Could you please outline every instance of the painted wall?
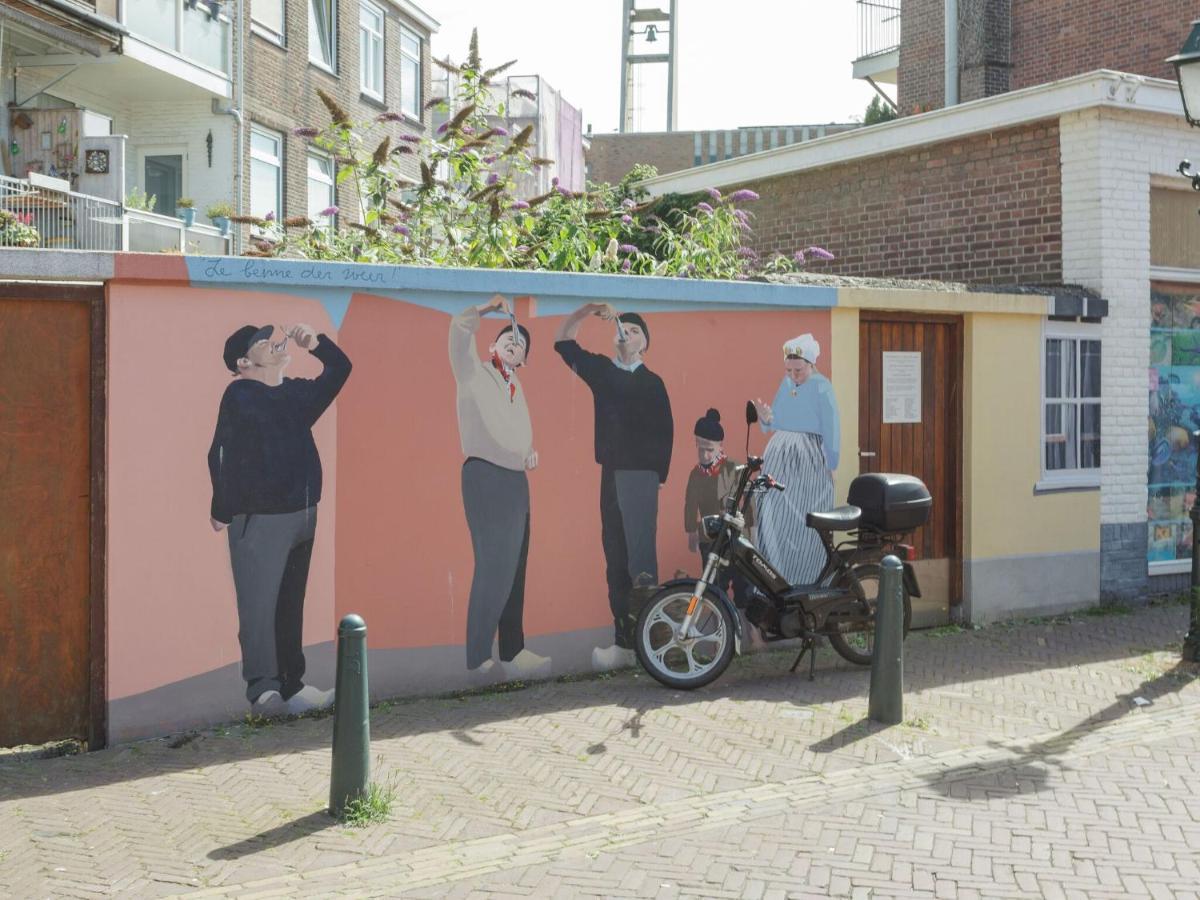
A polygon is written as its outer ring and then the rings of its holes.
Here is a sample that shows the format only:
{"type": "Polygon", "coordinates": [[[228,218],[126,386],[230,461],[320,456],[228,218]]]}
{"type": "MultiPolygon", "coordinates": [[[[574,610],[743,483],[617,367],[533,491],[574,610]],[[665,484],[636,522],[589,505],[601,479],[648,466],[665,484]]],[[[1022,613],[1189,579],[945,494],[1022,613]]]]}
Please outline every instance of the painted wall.
{"type": "MultiPolygon", "coordinates": [[[[731,457],[744,458],[743,408],[748,397],[772,398],[783,375],[782,343],[810,332],[823,347],[817,370],[827,375],[839,365],[827,310],[837,291],[753,285],[722,286],[732,300],[747,294],[766,302],[735,308],[710,286],[656,288],[653,279],[593,277],[583,296],[568,296],[557,278],[456,280],[454,272],[433,272],[431,282],[390,287],[371,280],[381,268],[229,260],[230,269],[204,272],[201,260],[182,260],[138,258],[138,277],[110,284],[109,657],[110,730],[114,741],[242,715],[246,711],[234,586],[226,533],[215,533],[208,519],[212,488],[206,462],[222,395],[232,378],[220,356],[225,339],[240,326],[308,324],[337,343],[354,363],[348,383],[312,430],[325,473],[303,619],[308,684],[332,688],[333,634],[339,617],[355,611],[368,621],[373,692],[378,696],[447,690],[472,684],[464,660],[464,636],[473,570],[472,541],[463,509],[456,387],[446,352],[451,315],[486,300],[493,288],[516,297],[516,317],[532,334],[528,365],[519,370],[540,463],[529,475],[531,525],[524,618],[526,648],[552,661],[552,674],[591,669],[593,649],[613,643],[599,511],[600,469],[593,457],[593,405],[590,391],[554,352],[554,335],[566,315],[585,302],[587,290],[640,287],[642,295],[609,298],[622,312],[639,311],[652,334],[644,364],[663,379],[675,417],[671,471],[659,494],[657,545],[660,580],[699,569],[682,525],[685,484],[697,460],[692,427],[710,406],[721,411],[731,457]],[[323,276],[352,270],[367,275],[332,286],[323,276]]],[[[583,324],[578,340],[585,349],[611,355],[614,327],[593,317],[583,324]]],[[[322,370],[319,362],[293,346],[288,376],[312,378],[322,370]]],[[[507,319],[484,319],[476,342],[481,358],[507,319]]],[[[756,427],[751,437],[751,452],[761,452],[766,440],[756,427]]]]}
{"type": "Polygon", "coordinates": [[[1044,613],[1095,603],[1099,595],[1100,491],[1034,492],[1040,477],[1041,355],[1043,318],[1030,315],[977,314],[966,316],[964,342],[965,363],[964,506],[965,603],[968,621],[979,623],[1035,610],[1044,613]]]}

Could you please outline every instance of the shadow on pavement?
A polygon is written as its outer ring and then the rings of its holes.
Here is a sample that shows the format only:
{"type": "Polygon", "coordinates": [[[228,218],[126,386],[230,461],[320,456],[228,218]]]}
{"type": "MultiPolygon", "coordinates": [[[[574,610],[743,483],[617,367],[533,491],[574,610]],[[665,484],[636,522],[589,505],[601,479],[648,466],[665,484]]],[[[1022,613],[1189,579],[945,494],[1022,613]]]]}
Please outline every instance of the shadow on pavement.
{"type": "MultiPolygon", "coordinates": [[[[1083,737],[1119,720],[1140,707],[1135,698],[1145,701],[1149,705],[1162,698],[1178,692],[1200,674],[1196,666],[1178,662],[1173,668],[1154,678],[1146,680],[1132,690],[1121,694],[1108,706],[1063,732],[1024,748],[1016,759],[1010,758],[986,764],[972,763],[942,772],[927,780],[927,784],[944,796],[960,799],[988,799],[988,792],[1002,791],[1015,794],[1037,794],[1045,788],[1052,769],[1070,769],[1064,755],[1083,737]]],[[[999,749],[1011,749],[998,742],[989,742],[989,746],[999,749]]]]}
{"type": "Polygon", "coordinates": [[[217,861],[237,860],[305,838],[338,825],[337,821],[325,810],[320,810],[297,819],[229,845],[217,848],[207,854],[208,858],[217,861]]]}
{"type": "MultiPolygon", "coordinates": [[[[472,733],[493,723],[526,716],[563,714],[594,707],[620,705],[631,711],[619,732],[587,747],[589,755],[605,753],[607,741],[640,735],[643,713],[723,699],[741,703],[782,703],[800,707],[867,699],[869,669],[840,661],[830,651],[819,655],[816,681],[809,681],[806,673],[788,674],[794,651],[787,649],[744,656],[720,679],[697,692],[673,691],[660,686],[639,669],[590,678],[570,677],[516,688],[511,686],[470,694],[401,699],[374,709],[371,735],[377,742],[445,731],[466,745],[478,740],[472,733]]],[[[906,643],[906,694],[1039,671],[1050,671],[1132,657],[1152,646],[1158,650],[1176,639],[1186,625],[1186,608],[1143,609],[1131,615],[1100,619],[1079,618],[1068,623],[1005,625],[941,636],[914,633],[906,643]]],[[[171,737],[111,748],[79,756],[0,765],[0,802],[92,788],[280,754],[327,749],[331,742],[331,717],[283,721],[256,728],[240,725],[209,729],[185,744],[171,737]]],[[[870,734],[857,732],[860,722],[812,746],[815,752],[831,752],[870,734]]],[[[1122,699],[1078,728],[1089,730],[1099,721],[1121,715],[1127,702],[1122,699]]]]}

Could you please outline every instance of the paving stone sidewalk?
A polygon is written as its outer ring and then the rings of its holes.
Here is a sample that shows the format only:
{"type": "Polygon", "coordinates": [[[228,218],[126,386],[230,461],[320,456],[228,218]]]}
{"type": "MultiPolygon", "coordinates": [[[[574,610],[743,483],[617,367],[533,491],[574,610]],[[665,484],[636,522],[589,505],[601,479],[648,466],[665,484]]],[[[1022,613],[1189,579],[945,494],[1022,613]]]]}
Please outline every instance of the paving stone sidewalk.
{"type": "Polygon", "coordinates": [[[0,764],[0,896],[526,896],[1195,896],[1200,880],[1200,679],[1176,663],[1187,608],[1167,605],[1127,614],[914,635],[906,643],[906,722],[888,730],[865,722],[868,673],[822,652],[816,681],[786,673],[791,658],[774,652],[740,660],[724,678],[699,693],[668,692],[634,670],[606,678],[542,684],[511,692],[395,703],[375,710],[372,721],[377,778],[396,787],[397,803],[389,822],[357,831],[333,824],[323,810],[328,788],[330,719],[216,729],[185,739],[149,742],[63,759],[0,764]]]}

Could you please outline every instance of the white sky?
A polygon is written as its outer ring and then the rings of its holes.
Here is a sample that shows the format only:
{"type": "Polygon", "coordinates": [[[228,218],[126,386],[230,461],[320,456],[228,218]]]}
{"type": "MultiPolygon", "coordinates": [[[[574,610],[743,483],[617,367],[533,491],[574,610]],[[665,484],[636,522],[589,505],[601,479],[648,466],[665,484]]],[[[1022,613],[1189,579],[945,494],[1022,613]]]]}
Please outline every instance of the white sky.
{"type": "MultiPolygon", "coordinates": [[[[851,0],[678,0],[679,130],[692,130],[848,121],[861,116],[874,94],[872,87],[851,77],[851,62],[856,52],[856,4],[851,0]]],[[[472,26],[478,26],[482,58],[488,66],[519,59],[508,74],[539,74],[583,112],[584,131],[590,123],[596,133],[616,131],[619,112],[621,0],[419,0],[419,4],[443,24],[431,43],[433,54],[459,61],[465,56],[472,26]]],[[[652,99],[648,96],[639,130],[656,131],[665,128],[665,91],[652,99]]],[[[668,8],[668,0],[638,0],[638,6],[668,8]]],[[[665,37],[652,48],[666,48],[665,37]]]]}

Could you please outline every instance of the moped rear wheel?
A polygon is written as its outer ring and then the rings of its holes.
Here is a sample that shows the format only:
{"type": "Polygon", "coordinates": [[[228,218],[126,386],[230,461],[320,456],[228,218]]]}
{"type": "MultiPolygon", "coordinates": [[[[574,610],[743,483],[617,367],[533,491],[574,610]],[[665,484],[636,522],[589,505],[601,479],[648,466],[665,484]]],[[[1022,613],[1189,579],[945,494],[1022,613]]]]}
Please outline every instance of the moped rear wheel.
{"type": "Polygon", "coordinates": [[[728,666],[734,653],[734,622],[725,605],[712,593],[707,592],[700,600],[687,638],[680,638],[680,629],[693,596],[691,591],[675,587],[662,590],[652,598],[640,612],[635,633],[635,648],[640,663],[651,676],[664,685],[672,688],[690,690],[704,686],[719,677],[728,666]]]}
{"type": "MultiPolygon", "coordinates": [[[[868,614],[863,630],[850,633],[834,633],[829,635],[830,644],[838,654],[848,661],[860,665],[871,665],[873,649],[875,612],[880,588],[881,568],[878,564],[864,564],[853,568],[860,584],[856,587],[848,577],[837,586],[850,588],[855,594],[857,599],[847,613],[858,617],[868,614]]],[[[903,607],[903,635],[907,637],[911,622],[911,600],[907,590],[902,585],[903,607]]],[[[836,620],[836,611],[830,615],[836,620]]]]}

